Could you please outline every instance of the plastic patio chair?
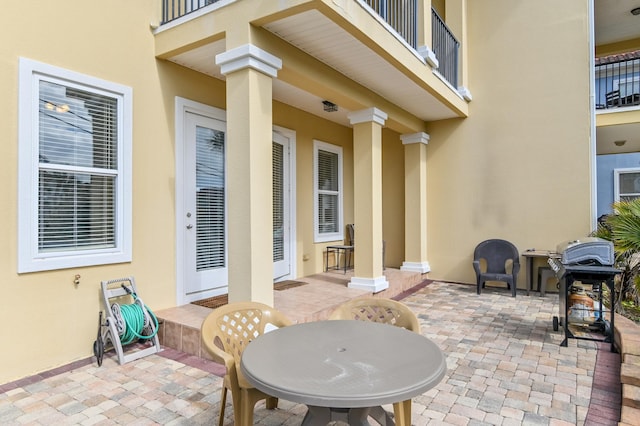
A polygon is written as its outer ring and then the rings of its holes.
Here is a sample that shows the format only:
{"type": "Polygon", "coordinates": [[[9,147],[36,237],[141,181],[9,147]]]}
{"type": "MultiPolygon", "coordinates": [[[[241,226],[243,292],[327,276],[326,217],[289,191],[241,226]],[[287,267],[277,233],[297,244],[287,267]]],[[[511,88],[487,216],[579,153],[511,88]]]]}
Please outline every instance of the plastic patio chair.
{"type": "Polygon", "coordinates": [[[516,292],[517,276],[520,268],[519,253],[516,247],[511,242],[500,239],[489,239],[478,244],[474,251],[474,255],[473,266],[476,273],[477,283],[477,294],[481,295],[481,289],[484,288],[487,281],[497,281],[506,282],[512,293],[512,297],[516,297],[516,292]],[[511,264],[510,272],[508,267],[511,264]]]}
{"type": "Polygon", "coordinates": [[[283,314],[270,306],[256,302],[239,302],[225,305],[215,309],[205,319],[201,327],[201,338],[206,348],[216,362],[223,364],[227,368],[223,381],[219,426],[223,426],[227,391],[231,391],[235,425],[253,425],[253,412],[255,404],[262,399],[266,399],[266,405],[269,410],[277,407],[278,399],[262,392],[250,385],[243,376],[239,367],[242,354],[248,343],[271,329],[291,325],[291,321],[283,314]]]}
{"type": "MultiPolygon", "coordinates": [[[[328,320],[357,320],[382,323],[404,328],[410,331],[420,334],[420,323],[414,312],[406,305],[398,301],[385,298],[379,298],[368,297],[353,299],[342,304],[332,311],[328,320]]],[[[380,406],[370,408],[369,415],[381,425],[394,424],[393,420],[390,415],[380,406]]],[[[402,401],[393,404],[395,416],[398,417],[400,413],[404,413],[404,417],[410,419],[412,414],[410,412],[411,408],[410,401],[402,401]]]]}
{"type": "Polygon", "coordinates": [[[391,299],[383,298],[366,297],[362,298],[353,299],[342,304],[332,311],[329,317],[330,320],[345,319],[359,320],[389,324],[404,328],[420,334],[420,325],[416,316],[410,308],[402,303],[391,299]]]}

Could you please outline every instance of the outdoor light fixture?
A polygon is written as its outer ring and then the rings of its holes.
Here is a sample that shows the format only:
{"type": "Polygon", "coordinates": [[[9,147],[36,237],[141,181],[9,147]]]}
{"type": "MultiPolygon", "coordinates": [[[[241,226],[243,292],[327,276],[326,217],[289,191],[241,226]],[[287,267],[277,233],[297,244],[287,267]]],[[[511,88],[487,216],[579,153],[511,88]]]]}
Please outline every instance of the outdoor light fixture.
{"type": "Polygon", "coordinates": [[[321,103],[323,103],[323,108],[325,112],[333,112],[338,111],[338,106],[335,104],[327,100],[325,100],[321,103]]]}
{"type": "Polygon", "coordinates": [[[640,15],[640,7],[637,7],[635,8],[630,11],[632,15],[636,15],[634,16],[640,15]]]}
{"type": "Polygon", "coordinates": [[[626,140],[617,140],[613,142],[615,143],[614,144],[619,147],[623,146],[624,144],[625,146],[626,140]]]}

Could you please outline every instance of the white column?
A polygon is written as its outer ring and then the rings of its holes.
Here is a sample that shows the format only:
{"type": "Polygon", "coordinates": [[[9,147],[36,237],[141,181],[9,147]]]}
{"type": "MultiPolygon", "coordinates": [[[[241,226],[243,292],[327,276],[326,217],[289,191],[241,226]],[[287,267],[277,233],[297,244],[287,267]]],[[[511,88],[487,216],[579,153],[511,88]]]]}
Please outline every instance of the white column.
{"type": "Polygon", "coordinates": [[[368,290],[375,293],[388,288],[389,284],[383,273],[382,196],[382,128],[387,118],[387,114],[375,107],[350,113],[349,118],[353,126],[354,162],[354,199],[355,249],[354,276],[349,283],[349,287],[368,290]]]}
{"type": "Polygon", "coordinates": [[[426,149],[429,139],[429,135],[422,132],[413,134],[402,135],[401,139],[404,146],[405,163],[405,258],[400,270],[424,273],[430,272],[430,268],[427,258],[427,155],[426,149]]]}
{"type": "Polygon", "coordinates": [[[280,59],[251,44],[245,44],[216,56],[216,62],[226,76],[227,106],[227,177],[229,282],[229,301],[257,301],[273,306],[273,263],[271,254],[273,250],[272,195],[272,80],[282,65],[280,59]]]}

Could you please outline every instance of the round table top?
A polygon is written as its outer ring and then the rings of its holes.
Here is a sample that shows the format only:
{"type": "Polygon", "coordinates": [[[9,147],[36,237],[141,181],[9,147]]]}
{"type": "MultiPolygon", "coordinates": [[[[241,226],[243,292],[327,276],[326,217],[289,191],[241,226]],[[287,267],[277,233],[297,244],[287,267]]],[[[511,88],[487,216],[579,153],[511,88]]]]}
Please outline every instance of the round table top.
{"type": "Polygon", "coordinates": [[[338,408],[351,408],[375,406],[408,400],[430,389],[442,380],[446,371],[445,356],[435,343],[420,334],[395,326],[373,322],[350,320],[333,320],[304,323],[285,327],[266,333],[248,344],[242,355],[241,370],[246,379],[258,389],[270,395],[287,400],[314,406],[338,408]]]}

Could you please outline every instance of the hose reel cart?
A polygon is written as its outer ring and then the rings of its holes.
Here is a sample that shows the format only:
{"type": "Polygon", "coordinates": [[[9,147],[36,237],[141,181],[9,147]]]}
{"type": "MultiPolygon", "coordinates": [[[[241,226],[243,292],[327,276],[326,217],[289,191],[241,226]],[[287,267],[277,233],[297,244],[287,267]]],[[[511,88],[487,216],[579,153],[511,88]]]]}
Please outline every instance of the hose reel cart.
{"type": "Polygon", "coordinates": [[[158,321],[154,314],[139,298],[133,277],[101,281],[102,299],[106,313],[106,317],[103,323],[103,311],[99,312],[99,324],[97,338],[92,347],[99,366],[102,364],[104,352],[111,347],[115,349],[118,357],[118,361],[121,365],[127,362],[132,361],[162,350],[157,336],[158,328],[158,321]],[[133,343],[139,343],[134,349],[125,354],[124,347],[133,343]]]}

